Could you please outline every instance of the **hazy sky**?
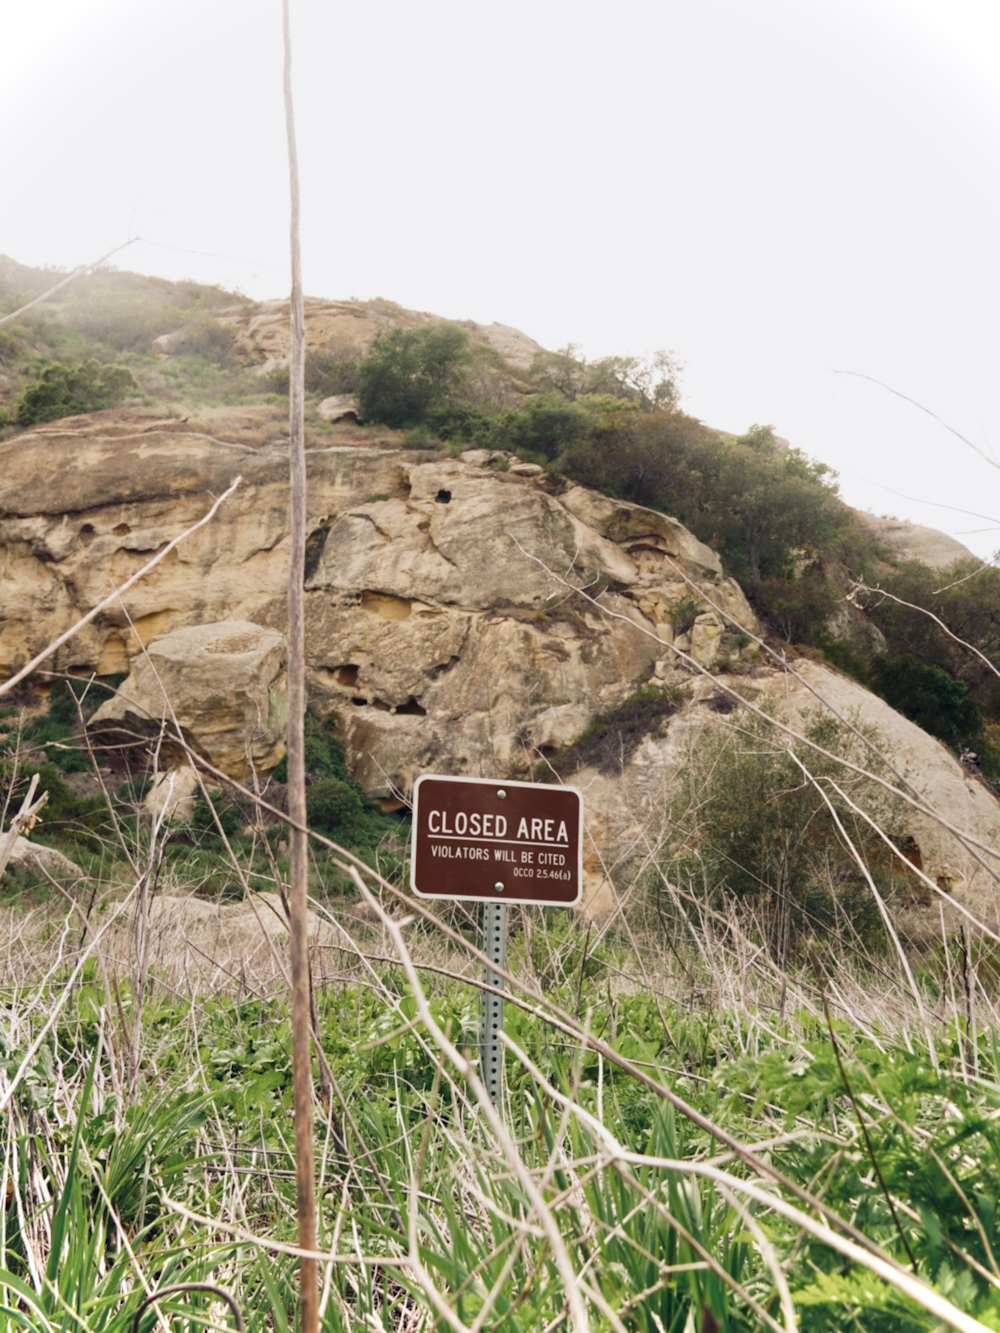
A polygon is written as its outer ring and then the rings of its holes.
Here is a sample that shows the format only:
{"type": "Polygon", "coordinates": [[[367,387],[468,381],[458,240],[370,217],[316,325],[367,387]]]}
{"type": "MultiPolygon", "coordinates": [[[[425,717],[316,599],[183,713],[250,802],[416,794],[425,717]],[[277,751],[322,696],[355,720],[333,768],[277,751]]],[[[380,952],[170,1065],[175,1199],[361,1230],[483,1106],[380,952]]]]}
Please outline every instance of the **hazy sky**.
{"type": "MultiPolygon", "coordinates": [[[[848,501],[946,529],[987,555],[1000,545],[1000,473],[908,403],[839,369],[869,375],[918,400],[987,451],[1000,449],[1000,335],[1000,5],[994,0],[506,0],[354,0],[292,0],[306,288],[314,296],[382,296],[443,315],[514,324],[551,348],[575,341],[588,356],[672,348],[684,363],[683,407],[713,425],[736,431],[761,421],[838,469],[848,501]]],[[[135,234],[143,238],[118,260],[122,267],[237,286],[255,298],[287,294],[287,175],[282,114],[280,0],[0,0],[0,251],[28,264],[79,265],[135,234]]]]}

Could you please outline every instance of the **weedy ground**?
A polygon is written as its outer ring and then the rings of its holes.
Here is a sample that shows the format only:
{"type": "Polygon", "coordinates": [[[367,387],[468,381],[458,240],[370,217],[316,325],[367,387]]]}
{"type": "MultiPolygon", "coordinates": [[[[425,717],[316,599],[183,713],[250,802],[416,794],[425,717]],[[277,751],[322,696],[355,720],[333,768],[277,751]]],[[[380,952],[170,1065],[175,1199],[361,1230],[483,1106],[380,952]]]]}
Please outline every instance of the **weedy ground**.
{"type": "MultiPolygon", "coordinates": [[[[552,914],[525,910],[512,925],[504,1098],[496,1121],[475,1087],[478,962],[462,942],[476,932],[459,913],[439,928],[385,893],[342,930],[341,967],[316,988],[316,1130],[323,1269],[323,1328],[333,1330],[628,1328],[650,1333],[771,1328],[929,1330],[945,1326],[918,1298],[931,1289],[987,1328],[1000,1329],[997,1198],[1000,1178],[1000,1071],[989,966],[966,958],[978,1010],[968,1010],[963,983],[936,963],[921,974],[924,1017],[891,978],[857,969],[783,975],[753,962],[753,941],[691,921],[698,943],[645,970],[623,935],[598,938],[552,914]],[[890,1275],[872,1271],[864,1248],[848,1255],[830,1245],[836,1235],[881,1255],[890,1275]]],[[[105,955],[99,924],[80,939],[78,907],[48,914],[47,940],[29,926],[8,935],[8,958],[35,950],[36,976],[2,996],[0,1082],[0,1319],[7,1328],[125,1331],[148,1293],[184,1282],[225,1287],[251,1330],[295,1327],[295,1233],[289,1012],[281,976],[217,971],[214,989],[198,989],[105,955]]],[[[227,1308],[216,1292],[167,1295],[140,1315],[140,1329],[227,1327],[227,1308]]]]}
{"type": "MultiPolygon", "coordinates": [[[[670,1333],[848,1329],[879,1333],[1000,1327],[1000,1050],[995,1039],[1000,967],[989,945],[957,934],[906,967],[888,940],[802,942],[779,956],[755,917],[683,893],[654,859],[621,895],[630,908],[599,929],[556,909],[511,909],[504,1098],[494,1110],[476,1076],[480,929],[475,908],[455,904],[433,915],[401,894],[405,862],[400,824],[360,802],[330,735],[311,723],[308,745],[316,806],[358,858],[317,845],[313,870],[314,1073],[323,1329],[530,1333],[591,1329],[670,1333]]],[[[109,798],[89,793],[76,703],[57,689],[43,708],[10,710],[2,761],[13,798],[35,770],[53,793],[49,835],[85,869],[79,882],[61,885],[39,871],[6,876],[0,945],[0,1328],[108,1333],[232,1326],[225,1290],[249,1329],[279,1333],[296,1326],[295,1188],[280,829],[231,796],[203,800],[185,828],[155,827],[141,812],[142,778],[104,775],[109,798]]]]}

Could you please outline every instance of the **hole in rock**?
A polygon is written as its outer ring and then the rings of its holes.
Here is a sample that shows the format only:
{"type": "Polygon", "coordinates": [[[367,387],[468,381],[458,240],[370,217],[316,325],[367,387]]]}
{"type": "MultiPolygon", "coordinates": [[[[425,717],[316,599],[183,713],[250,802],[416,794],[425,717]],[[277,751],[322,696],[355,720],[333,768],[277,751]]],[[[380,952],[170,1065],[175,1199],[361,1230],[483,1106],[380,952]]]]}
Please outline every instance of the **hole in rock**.
{"type": "Polygon", "coordinates": [[[356,685],[358,680],[359,666],[355,664],[344,664],[334,668],[334,676],[338,683],[346,687],[352,687],[356,685]]]}
{"type": "Polygon", "coordinates": [[[120,537],[127,535],[132,531],[129,524],[123,522],[116,525],[113,529],[113,534],[120,537]]]}
{"type": "Polygon", "coordinates": [[[438,503],[446,504],[450,502],[452,496],[449,490],[442,488],[438,492],[435,498],[438,503]]]}
{"type": "Polygon", "coordinates": [[[358,696],[359,697],[352,697],[351,702],[353,705],[361,707],[367,706],[369,701],[366,698],[358,696]]]}
{"type": "Polygon", "coordinates": [[[324,551],[326,542],[331,526],[329,521],[325,521],[308,535],[305,546],[303,577],[306,582],[312,578],[316,573],[324,551]]]}
{"type": "Polygon", "coordinates": [[[95,530],[92,524],[87,523],[82,526],[79,532],[79,541],[84,546],[89,546],[93,541],[95,537],[95,530]]]}
{"type": "Polygon", "coordinates": [[[395,710],[396,714],[424,716],[426,715],[427,710],[419,704],[415,697],[411,697],[405,704],[398,705],[395,710]]]}
{"type": "Polygon", "coordinates": [[[362,609],[387,621],[400,621],[410,617],[412,606],[409,600],[391,595],[366,591],[361,594],[361,603],[362,609]]]}

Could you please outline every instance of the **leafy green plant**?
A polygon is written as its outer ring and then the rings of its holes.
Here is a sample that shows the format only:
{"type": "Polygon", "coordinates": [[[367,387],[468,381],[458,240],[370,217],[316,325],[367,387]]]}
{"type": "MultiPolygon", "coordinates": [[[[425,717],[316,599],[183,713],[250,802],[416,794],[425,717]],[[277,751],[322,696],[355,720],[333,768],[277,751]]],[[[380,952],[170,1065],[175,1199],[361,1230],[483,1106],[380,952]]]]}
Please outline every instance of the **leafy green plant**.
{"type": "Polygon", "coordinates": [[[30,426],[72,415],[96,411],[113,405],[129,394],[138,391],[138,385],[130,370],[123,366],[103,365],[94,359],[75,366],[52,364],[43,370],[39,378],[25,389],[17,406],[17,421],[23,426],[30,426]]]}
{"type": "Polygon", "coordinates": [[[497,433],[507,447],[521,453],[539,455],[545,460],[552,460],[581,444],[590,437],[595,420],[582,404],[568,402],[554,394],[533,397],[522,411],[508,413],[497,433]]]}
{"type": "Polygon", "coordinates": [[[461,385],[468,359],[468,335],[455,325],[436,324],[411,331],[397,327],[378,335],[358,368],[357,401],[362,418],[392,426],[416,425],[422,423],[430,409],[445,405],[461,385]]]}
{"type": "Polygon", "coordinates": [[[196,357],[215,365],[226,366],[234,364],[236,360],[236,345],[233,331],[208,314],[200,314],[172,339],[171,353],[196,357]]]}
{"type": "Polygon", "coordinates": [[[920,661],[906,653],[897,657],[879,656],[872,664],[872,681],[875,689],[891,705],[931,734],[954,745],[973,740],[982,728],[982,714],[969,695],[969,686],[934,664],[920,661]]]}

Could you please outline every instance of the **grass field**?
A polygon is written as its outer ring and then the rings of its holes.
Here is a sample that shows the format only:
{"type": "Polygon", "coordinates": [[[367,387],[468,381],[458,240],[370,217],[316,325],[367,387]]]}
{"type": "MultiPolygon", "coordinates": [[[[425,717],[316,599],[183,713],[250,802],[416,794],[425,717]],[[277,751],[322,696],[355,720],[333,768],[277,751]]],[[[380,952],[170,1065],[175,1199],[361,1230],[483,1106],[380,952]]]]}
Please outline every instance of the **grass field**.
{"type": "MultiPolygon", "coordinates": [[[[478,976],[474,921],[457,912],[439,926],[367,876],[380,897],[329,900],[327,961],[316,960],[316,1132],[324,1329],[625,1330],[674,1333],[773,1328],[895,1330],[1000,1327],[997,1215],[1000,1088],[990,958],[940,957],[917,975],[923,1013],[889,968],[860,970],[857,963],[781,975],[732,921],[690,918],[687,944],[659,958],[620,932],[602,936],[532,908],[513,919],[504,1100],[494,1112],[475,1075],[478,976]]],[[[179,963],[143,969],[136,937],[156,926],[140,895],[118,895],[81,930],[82,903],[50,899],[6,932],[9,973],[26,979],[2,995],[0,1317],[8,1328],[125,1331],[147,1294],[181,1283],[210,1284],[230,1292],[250,1330],[295,1327],[295,1231],[289,1017],[281,968],[237,975],[231,965],[186,988],[179,963]],[[129,926],[112,920],[124,900],[129,926]]],[[[232,1326],[223,1297],[211,1290],[170,1294],[140,1314],[139,1329],[232,1326]]]]}

